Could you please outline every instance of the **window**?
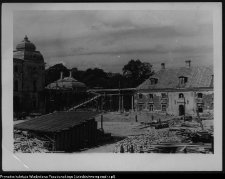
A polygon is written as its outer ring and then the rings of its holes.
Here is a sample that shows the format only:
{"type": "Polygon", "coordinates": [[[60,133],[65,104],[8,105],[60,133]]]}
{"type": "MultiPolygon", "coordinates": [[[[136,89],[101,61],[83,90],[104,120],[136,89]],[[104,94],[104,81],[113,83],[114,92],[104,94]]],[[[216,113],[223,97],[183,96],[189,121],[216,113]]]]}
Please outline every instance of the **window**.
{"type": "Polygon", "coordinates": [[[162,105],[162,111],[166,111],[166,107],[168,107],[166,105],[162,105]]]}
{"type": "Polygon", "coordinates": [[[150,81],[150,85],[155,85],[157,83],[157,79],[153,78],[151,78],[150,81]]]}
{"type": "Polygon", "coordinates": [[[184,94],[180,93],[179,96],[179,98],[184,98],[184,94]]]}
{"type": "Polygon", "coordinates": [[[149,105],[149,111],[154,111],[154,105],[149,105]]]}
{"type": "Polygon", "coordinates": [[[166,93],[163,93],[161,94],[162,98],[166,98],[166,93]]]}
{"type": "Polygon", "coordinates": [[[181,85],[186,83],[187,81],[187,77],[179,77],[179,80],[181,85]]]}
{"type": "Polygon", "coordinates": [[[152,99],[153,99],[153,94],[149,94],[149,98],[152,99]]]}
{"type": "Polygon", "coordinates": [[[202,98],[202,93],[198,93],[198,98],[202,98]]]}
{"type": "Polygon", "coordinates": [[[139,94],[139,99],[142,99],[143,98],[143,94],[139,94]]]}
{"type": "Polygon", "coordinates": [[[36,85],[36,81],[33,81],[33,91],[35,92],[37,89],[36,85]]]}
{"type": "Polygon", "coordinates": [[[14,72],[17,73],[18,73],[18,66],[14,66],[14,72]]]}
{"type": "Polygon", "coordinates": [[[155,79],[151,79],[151,81],[150,79],[151,85],[155,85],[155,79]]]}
{"type": "Polygon", "coordinates": [[[18,80],[14,81],[14,91],[18,91],[18,81],[16,81],[18,80]]]}
{"type": "Polygon", "coordinates": [[[201,113],[203,112],[203,108],[202,104],[198,104],[198,112],[201,113]]]}

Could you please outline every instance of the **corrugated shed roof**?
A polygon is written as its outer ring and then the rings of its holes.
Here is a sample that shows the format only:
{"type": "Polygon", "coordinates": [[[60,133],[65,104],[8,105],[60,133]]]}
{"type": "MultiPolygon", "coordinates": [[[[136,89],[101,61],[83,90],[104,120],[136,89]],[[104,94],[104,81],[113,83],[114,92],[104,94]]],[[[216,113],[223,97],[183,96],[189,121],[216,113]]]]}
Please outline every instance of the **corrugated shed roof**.
{"type": "Polygon", "coordinates": [[[213,67],[211,66],[209,67],[193,67],[189,68],[185,67],[175,68],[160,70],[157,72],[152,76],[137,87],[138,90],[143,89],[156,89],[175,88],[191,88],[208,87],[212,87],[212,83],[213,67]],[[181,76],[189,78],[188,79],[188,81],[182,86],[179,85],[179,77],[183,77],[181,76]],[[155,85],[151,85],[150,80],[152,78],[156,78],[159,80],[158,81],[155,85]]]}
{"type": "Polygon", "coordinates": [[[23,130],[28,130],[26,131],[32,130],[42,132],[55,132],[57,131],[69,129],[69,128],[79,124],[86,120],[94,117],[101,113],[99,112],[91,112],[93,111],[86,112],[72,111],[70,112],[57,112],[50,114],[41,116],[41,117],[28,121],[14,125],[14,129],[23,130]]]}

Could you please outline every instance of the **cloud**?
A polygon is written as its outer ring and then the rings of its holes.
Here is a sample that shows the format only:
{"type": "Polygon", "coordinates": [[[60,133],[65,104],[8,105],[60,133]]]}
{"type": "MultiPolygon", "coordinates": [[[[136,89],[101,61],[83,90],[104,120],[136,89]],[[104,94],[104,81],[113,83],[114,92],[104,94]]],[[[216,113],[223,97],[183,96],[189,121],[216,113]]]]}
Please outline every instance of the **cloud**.
{"type": "Polygon", "coordinates": [[[213,53],[213,23],[211,11],[202,11],[198,10],[194,11],[176,11],[172,10],[166,11],[129,11],[125,10],[117,11],[105,11],[78,10],[74,11],[15,11],[13,24],[14,48],[24,37],[27,33],[29,39],[36,45],[38,51],[42,53],[46,62],[56,63],[61,62],[66,62],[66,65],[71,66],[75,65],[79,68],[83,68],[89,66],[98,66],[108,69],[120,69],[129,59],[138,58],[153,62],[164,61],[174,59],[178,59],[182,56],[186,57],[191,54],[202,57],[209,59],[213,53]],[[110,66],[106,65],[110,62],[110,66]]]}

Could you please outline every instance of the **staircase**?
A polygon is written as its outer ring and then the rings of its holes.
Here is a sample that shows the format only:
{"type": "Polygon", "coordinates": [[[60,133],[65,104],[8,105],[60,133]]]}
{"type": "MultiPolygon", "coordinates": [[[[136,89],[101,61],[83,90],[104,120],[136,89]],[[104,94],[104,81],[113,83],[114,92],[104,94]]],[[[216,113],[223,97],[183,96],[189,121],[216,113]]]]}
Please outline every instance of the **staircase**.
{"type": "Polygon", "coordinates": [[[68,109],[68,111],[71,111],[76,109],[94,100],[100,97],[101,95],[97,93],[91,92],[91,93],[95,95],[95,96],[89,99],[87,99],[83,101],[79,102],[79,104],[75,104],[74,106],[68,109]]]}

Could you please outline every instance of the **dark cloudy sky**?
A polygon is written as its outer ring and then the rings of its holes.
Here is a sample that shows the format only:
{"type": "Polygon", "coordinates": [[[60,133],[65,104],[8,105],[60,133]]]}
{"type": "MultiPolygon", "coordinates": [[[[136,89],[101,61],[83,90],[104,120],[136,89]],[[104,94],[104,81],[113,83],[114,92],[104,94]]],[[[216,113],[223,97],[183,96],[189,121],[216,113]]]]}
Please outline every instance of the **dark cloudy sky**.
{"type": "Polygon", "coordinates": [[[198,10],[129,10],[122,10],[118,11],[112,10],[59,10],[33,11],[14,11],[13,16],[13,48],[15,49],[16,45],[23,40],[24,36],[27,35],[30,41],[36,45],[36,49],[42,53],[47,64],[52,65],[62,62],[68,68],[76,67],[79,69],[84,69],[96,67],[102,68],[106,71],[121,72],[123,67],[131,59],[139,59],[143,62],[148,62],[152,64],[154,70],[158,70],[162,62],[166,63],[166,68],[185,66],[185,60],[191,60],[193,65],[197,66],[213,64],[213,18],[212,11],[198,10]]]}

